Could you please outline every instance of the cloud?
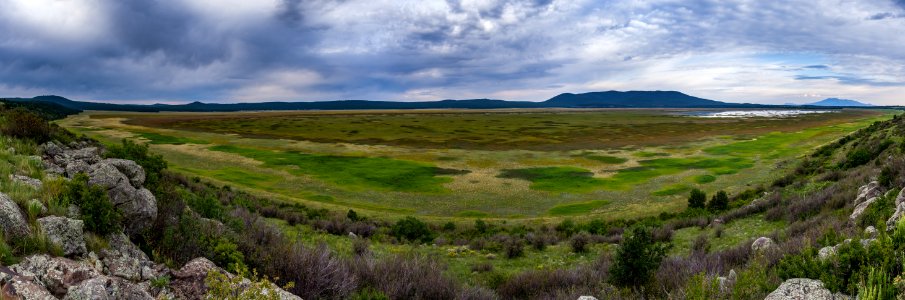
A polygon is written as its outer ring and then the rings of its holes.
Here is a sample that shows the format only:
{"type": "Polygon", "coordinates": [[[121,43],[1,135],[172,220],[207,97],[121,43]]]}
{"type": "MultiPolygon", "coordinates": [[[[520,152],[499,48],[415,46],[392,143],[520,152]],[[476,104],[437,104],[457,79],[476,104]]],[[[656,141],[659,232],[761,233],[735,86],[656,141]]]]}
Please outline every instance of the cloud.
{"type": "Polygon", "coordinates": [[[361,0],[332,1],[326,0],[194,0],[126,1],[103,0],[10,0],[0,3],[0,93],[25,97],[35,90],[78,98],[125,101],[243,101],[361,99],[415,100],[482,97],[539,101],[562,92],[578,92],[602,89],[676,89],[720,100],[779,103],[794,101],[807,94],[828,94],[825,89],[849,93],[841,96],[893,104],[904,91],[905,73],[905,36],[897,33],[905,24],[905,2],[774,1],[662,0],[639,1],[545,0],[439,0],[417,1],[361,0]]]}

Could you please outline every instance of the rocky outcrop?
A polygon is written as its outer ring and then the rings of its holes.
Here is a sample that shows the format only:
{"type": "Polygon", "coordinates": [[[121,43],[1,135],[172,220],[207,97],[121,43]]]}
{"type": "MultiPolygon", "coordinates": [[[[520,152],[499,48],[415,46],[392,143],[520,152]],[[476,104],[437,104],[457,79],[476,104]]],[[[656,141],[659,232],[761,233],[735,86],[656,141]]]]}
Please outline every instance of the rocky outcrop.
{"type": "Polygon", "coordinates": [[[856,206],[871,198],[879,197],[882,193],[882,188],[877,181],[872,181],[864,186],[859,187],[856,198],[854,200],[853,205],[856,206]]]}
{"type": "MultiPolygon", "coordinates": [[[[207,292],[205,281],[209,272],[220,272],[230,278],[235,276],[218,267],[212,262],[203,257],[194,259],[186,264],[179,270],[172,272],[174,279],[171,283],[170,287],[175,297],[179,299],[203,299],[207,292]]],[[[301,300],[301,298],[275,286],[265,292],[278,294],[280,300],[301,300]]],[[[245,280],[246,284],[249,281],[245,280]]]]}
{"type": "Polygon", "coordinates": [[[0,266],[0,299],[47,300],[55,300],[57,299],[40,284],[34,281],[34,277],[22,276],[8,267],[0,266]]]}
{"type": "Polygon", "coordinates": [[[886,224],[887,231],[892,231],[896,226],[899,221],[905,213],[905,188],[903,188],[898,195],[895,200],[895,207],[896,209],[894,213],[888,220],[886,224]]]}
{"type": "Polygon", "coordinates": [[[107,276],[99,276],[82,282],[70,288],[63,299],[68,300],[92,300],[96,299],[111,300],[131,300],[154,299],[150,294],[139,286],[120,278],[107,276]]]}
{"type": "Polygon", "coordinates": [[[6,194],[0,193],[0,227],[2,227],[4,237],[9,238],[23,237],[29,234],[29,229],[28,224],[23,216],[23,215],[17,204],[6,194]]]}
{"type": "Polygon", "coordinates": [[[775,290],[766,297],[765,300],[847,300],[853,298],[840,294],[834,294],[824,287],[822,281],[803,278],[793,278],[785,281],[775,290]]]}
{"type": "Polygon", "coordinates": [[[760,237],[753,242],[751,246],[751,250],[756,254],[762,254],[766,252],[771,250],[776,247],[775,242],[771,239],[767,237],[760,237]]]}
{"type": "Polygon", "coordinates": [[[143,187],[146,177],[144,170],[134,161],[122,159],[101,159],[99,150],[84,143],[78,143],[72,144],[68,147],[49,142],[41,146],[44,152],[44,163],[47,170],[53,172],[57,172],[71,178],[82,172],[88,175],[90,184],[100,186],[106,189],[109,199],[127,222],[124,225],[126,233],[133,236],[150,227],[157,215],[157,206],[156,199],[150,191],[143,187]]]}
{"type": "Polygon", "coordinates": [[[99,272],[90,265],[86,263],[60,257],[51,257],[47,255],[36,255],[24,258],[19,264],[11,266],[12,270],[24,276],[35,278],[36,282],[41,283],[46,289],[57,297],[61,297],[66,294],[69,288],[76,285],[84,281],[98,276],[99,272]]]}
{"type": "Polygon", "coordinates": [[[158,277],[161,272],[149,259],[146,254],[131,242],[128,237],[121,233],[115,233],[107,237],[111,248],[100,251],[100,257],[104,267],[104,273],[113,276],[119,277],[136,282],[143,280],[149,280],[158,277]]]}
{"type": "Polygon", "coordinates": [[[38,219],[41,228],[51,242],[61,246],[66,256],[81,255],[85,254],[87,251],[84,239],[84,231],[83,233],[84,223],[82,220],[71,219],[63,217],[53,216],[49,216],[38,219]]]}
{"type": "Polygon", "coordinates": [[[124,224],[127,232],[131,235],[138,233],[150,227],[157,215],[156,199],[150,191],[141,186],[144,182],[144,173],[138,165],[125,163],[121,160],[107,159],[90,166],[89,177],[89,184],[100,186],[106,189],[112,203],[128,222],[124,224]],[[132,176],[128,176],[119,169],[127,170],[132,176]]]}

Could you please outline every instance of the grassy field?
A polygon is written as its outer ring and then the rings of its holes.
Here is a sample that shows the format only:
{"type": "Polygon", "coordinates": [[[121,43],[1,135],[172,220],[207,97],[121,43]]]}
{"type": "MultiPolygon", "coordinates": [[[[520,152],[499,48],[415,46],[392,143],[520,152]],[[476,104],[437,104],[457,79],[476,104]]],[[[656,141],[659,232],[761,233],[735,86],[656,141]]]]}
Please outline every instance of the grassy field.
{"type": "Polygon", "coordinates": [[[335,209],[353,208],[363,213],[378,216],[413,214],[436,219],[491,218],[544,222],[565,217],[585,217],[618,218],[644,216],[684,209],[686,193],[694,187],[710,192],[723,189],[733,193],[771,180],[778,164],[873,122],[891,117],[883,111],[855,110],[781,118],[701,118],[684,115],[682,110],[429,110],[425,111],[257,112],[229,113],[144,113],[88,112],[60,121],[61,125],[108,143],[127,137],[148,142],[171,163],[171,169],[276,198],[335,209]]]}

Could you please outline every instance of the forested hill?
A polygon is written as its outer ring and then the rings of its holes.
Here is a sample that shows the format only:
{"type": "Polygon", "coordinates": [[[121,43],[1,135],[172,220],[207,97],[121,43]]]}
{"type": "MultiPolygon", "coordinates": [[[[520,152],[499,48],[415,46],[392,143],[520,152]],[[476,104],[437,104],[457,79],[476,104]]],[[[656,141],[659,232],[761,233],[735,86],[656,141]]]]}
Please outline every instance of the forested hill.
{"type": "Polygon", "coordinates": [[[40,96],[32,98],[11,98],[12,101],[25,102],[45,102],[57,104],[70,109],[83,110],[135,111],[142,112],[172,111],[193,112],[220,111],[293,110],[341,110],[364,109],[487,109],[510,108],[745,108],[770,107],[765,105],[732,103],[711,100],[695,97],[676,91],[609,91],[578,94],[564,93],[542,102],[516,101],[485,99],[451,100],[412,102],[356,100],[346,100],[311,102],[272,102],[250,103],[205,103],[197,102],[175,105],[160,104],[146,105],[134,105],[76,101],[59,96],[40,96]]]}

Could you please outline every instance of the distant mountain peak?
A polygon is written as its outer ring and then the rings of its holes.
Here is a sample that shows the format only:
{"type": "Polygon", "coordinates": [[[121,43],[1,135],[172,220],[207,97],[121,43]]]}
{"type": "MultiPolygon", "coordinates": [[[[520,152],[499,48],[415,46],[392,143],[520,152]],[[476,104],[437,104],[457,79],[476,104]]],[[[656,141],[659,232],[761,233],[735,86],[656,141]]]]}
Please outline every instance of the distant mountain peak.
{"type": "Polygon", "coordinates": [[[544,102],[544,103],[561,107],[612,108],[677,108],[702,107],[723,107],[732,105],[728,103],[695,97],[676,91],[611,91],[582,93],[581,94],[563,93],[544,102]]]}
{"type": "Polygon", "coordinates": [[[855,107],[861,107],[874,106],[871,104],[865,103],[854,100],[847,99],[833,98],[828,98],[823,100],[811,103],[804,104],[804,105],[819,106],[834,106],[855,107]]]}

